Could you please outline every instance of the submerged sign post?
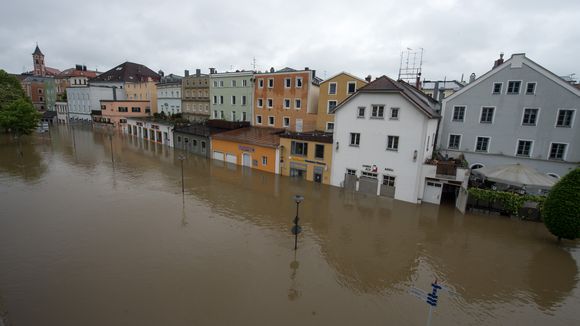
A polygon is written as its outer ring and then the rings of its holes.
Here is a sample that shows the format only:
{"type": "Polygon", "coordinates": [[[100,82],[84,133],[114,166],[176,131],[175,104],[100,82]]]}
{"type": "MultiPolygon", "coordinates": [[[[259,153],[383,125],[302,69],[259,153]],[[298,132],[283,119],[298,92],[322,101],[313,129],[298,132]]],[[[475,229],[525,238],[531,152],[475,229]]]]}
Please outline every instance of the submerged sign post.
{"type": "Polygon", "coordinates": [[[438,290],[444,290],[450,293],[450,294],[454,294],[454,292],[449,290],[449,289],[438,284],[436,279],[431,285],[432,290],[429,294],[423,290],[413,287],[409,291],[410,294],[416,297],[425,302],[430,306],[426,325],[429,326],[431,325],[431,322],[433,310],[437,305],[438,301],[438,290]]]}

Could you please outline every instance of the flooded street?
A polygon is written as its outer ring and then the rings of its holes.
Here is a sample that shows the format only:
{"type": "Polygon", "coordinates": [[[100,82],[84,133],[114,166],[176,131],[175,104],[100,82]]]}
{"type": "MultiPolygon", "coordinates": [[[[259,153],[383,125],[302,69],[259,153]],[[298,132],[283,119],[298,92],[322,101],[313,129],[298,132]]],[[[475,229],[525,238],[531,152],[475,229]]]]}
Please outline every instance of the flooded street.
{"type": "Polygon", "coordinates": [[[105,132],[76,126],[53,128],[49,134],[30,137],[22,144],[24,158],[17,158],[16,144],[3,134],[0,139],[0,313],[12,326],[45,325],[425,325],[429,306],[408,293],[411,286],[430,291],[430,284],[435,278],[456,292],[452,295],[442,292],[431,325],[580,325],[580,292],[579,285],[580,242],[564,242],[559,246],[542,224],[493,216],[461,214],[450,206],[414,205],[394,200],[345,192],[338,188],[250,170],[189,155],[184,162],[185,193],[182,197],[179,153],[170,148],[125,135],[116,135],[112,141],[114,164],[111,160],[111,142],[105,132]],[[290,229],[296,211],[292,196],[300,192],[306,198],[300,206],[300,221],[303,228],[296,254],[290,229]]]}

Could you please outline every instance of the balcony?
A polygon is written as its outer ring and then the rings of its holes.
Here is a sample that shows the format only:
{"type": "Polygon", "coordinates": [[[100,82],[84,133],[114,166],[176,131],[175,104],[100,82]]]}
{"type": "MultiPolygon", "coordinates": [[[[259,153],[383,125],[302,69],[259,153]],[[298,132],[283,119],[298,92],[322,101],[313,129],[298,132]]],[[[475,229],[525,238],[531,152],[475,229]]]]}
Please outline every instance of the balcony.
{"type": "Polygon", "coordinates": [[[469,169],[463,165],[462,161],[450,160],[435,160],[429,159],[424,163],[423,168],[423,173],[425,177],[432,178],[448,180],[453,181],[460,181],[462,182],[467,180],[469,176],[469,169]]]}

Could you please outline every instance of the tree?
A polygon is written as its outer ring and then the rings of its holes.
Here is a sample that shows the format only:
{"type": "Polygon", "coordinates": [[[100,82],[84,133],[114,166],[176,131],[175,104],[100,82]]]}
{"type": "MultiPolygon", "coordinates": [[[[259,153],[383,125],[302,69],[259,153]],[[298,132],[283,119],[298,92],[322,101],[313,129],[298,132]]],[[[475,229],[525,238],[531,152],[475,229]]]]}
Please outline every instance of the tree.
{"type": "Polygon", "coordinates": [[[551,190],[544,204],[543,211],[543,216],[544,222],[549,231],[560,240],[563,238],[573,240],[580,237],[580,168],[577,168],[563,177],[551,190]]]}
{"type": "Polygon", "coordinates": [[[20,156],[22,156],[21,143],[21,136],[30,134],[37,128],[41,114],[35,110],[35,109],[29,101],[25,99],[19,99],[14,101],[2,110],[0,110],[0,127],[8,130],[16,136],[18,141],[18,152],[20,156]]]}
{"type": "Polygon", "coordinates": [[[25,98],[25,94],[20,83],[17,78],[7,73],[3,70],[0,70],[0,111],[4,109],[11,103],[16,100],[25,98]]]}

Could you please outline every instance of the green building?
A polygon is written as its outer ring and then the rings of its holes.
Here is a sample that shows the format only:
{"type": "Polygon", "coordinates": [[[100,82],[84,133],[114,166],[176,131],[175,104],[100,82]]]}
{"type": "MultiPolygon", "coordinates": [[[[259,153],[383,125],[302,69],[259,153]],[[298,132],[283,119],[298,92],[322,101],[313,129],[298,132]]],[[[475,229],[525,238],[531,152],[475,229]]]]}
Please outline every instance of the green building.
{"type": "Polygon", "coordinates": [[[253,111],[254,75],[254,71],[244,71],[217,73],[212,68],[212,73],[210,73],[210,115],[211,119],[222,119],[228,121],[244,121],[251,122],[253,111]]]}

